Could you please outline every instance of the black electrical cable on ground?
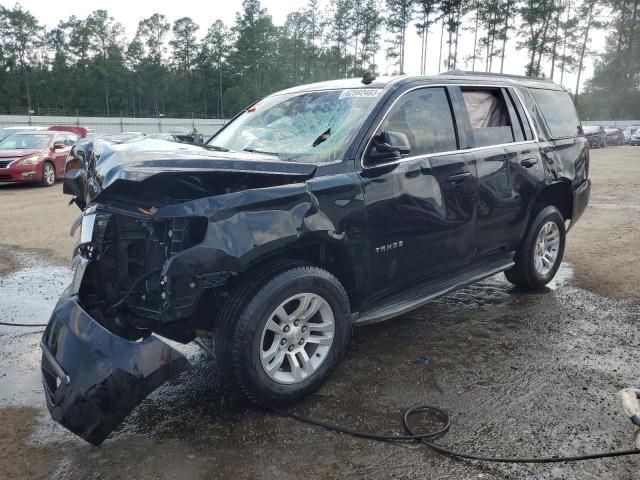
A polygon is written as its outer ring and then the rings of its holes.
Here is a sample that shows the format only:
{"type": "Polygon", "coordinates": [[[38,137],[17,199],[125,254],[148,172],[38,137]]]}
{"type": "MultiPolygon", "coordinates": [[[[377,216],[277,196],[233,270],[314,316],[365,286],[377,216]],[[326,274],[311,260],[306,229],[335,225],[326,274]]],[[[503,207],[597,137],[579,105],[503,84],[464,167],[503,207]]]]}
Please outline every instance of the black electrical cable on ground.
{"type": "Polygon", "coordinates": [[[48,325],[46,324],[24,324],[18,323],[0,322],[0,325],[16,327],[45,327],[48,325]]]}
{"type": "Polygon", "coordinates": [[[492,457],[458,452],[438,445],[434,441],[446,434],[451,426],[451,421],[447,412],[438,407],[427,405],[417,405],[406,410],[403,416],[403,425],[407,435],[384,435],[367,433],[333,424],[305,416],[273,408],[276,414],[294,419],[302,423],[323,428],[328,430],[374,441],[399,442],[406,441],[422,443],[439,453],[453,457],[471,460],[500,463],[550,463],[573,462],[596,459],[635,455],[640,454],[640,449],[625,450],[570,456],[535,457],[531,458],[523,457],[492,457]],[[425,412],[437,413],[443,417],[443,426],[435,430],[420,434],[414,432],[409,423],[410,416],[425,412]]]}
{"type": "MultiPolygon", "coordinates": [[[[158,268],[151,271],[145,273],[136,278],[133,282],[129,288],[121,298],[115,303],[110,308],[116,308],[123,304],[130,296],[133,292],[136,286],[143,280],[156,273],[161,270],[158,268]]],[[[16,327],[46,327],[48,324],[24,324],[18,323],[0,322],[0,325],[16,327]]]]}

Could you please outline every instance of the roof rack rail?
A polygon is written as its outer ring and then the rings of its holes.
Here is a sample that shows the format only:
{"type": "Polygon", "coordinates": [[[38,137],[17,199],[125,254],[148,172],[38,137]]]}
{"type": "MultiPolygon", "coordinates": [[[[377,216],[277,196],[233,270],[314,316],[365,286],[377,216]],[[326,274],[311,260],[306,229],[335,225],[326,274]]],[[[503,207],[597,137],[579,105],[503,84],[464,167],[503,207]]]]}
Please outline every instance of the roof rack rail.
{"type": "Polygon", "coordinates": [[[499,77],[510,78],[524,80],[530,80],[543,82],[548,83],[554,83],[552,79],[541,77],[528,76],[509,74],[504,74],[489,72],[472,71],[456,70],[452,70],[448,71],[439,73],[439,75],[449,75],[476,76],[499,77]]]}

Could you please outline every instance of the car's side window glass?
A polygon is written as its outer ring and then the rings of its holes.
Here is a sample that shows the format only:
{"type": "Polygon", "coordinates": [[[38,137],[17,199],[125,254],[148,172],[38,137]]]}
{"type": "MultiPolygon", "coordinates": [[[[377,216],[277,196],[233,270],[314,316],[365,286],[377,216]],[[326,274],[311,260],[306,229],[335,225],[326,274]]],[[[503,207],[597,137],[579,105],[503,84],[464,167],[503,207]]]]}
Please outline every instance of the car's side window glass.
{"type": "Polygon", "coordinates": [[[72,146],[77,142],[78,138],[78,136],[71,134],[67,134],[66,137],[67,140],[65,145],[72,146]]]}
{"type": "Polygon", "coordinates": [[[440,86],[431,88],[423,88],[409,92],[401,97],[388,112],[377,133],[386,132],[396,132],[406,134],[411,148],[409,156],[413,156],[458,150],[457,136],[450,104],[446,90],[440,86]]]}
{"type": "Polygon", "coordinates": [[[575,107],[568,93],[563,90],[554,90],[531,88],[529,90],[543,115],[544,119],[553,138],[561,138],[572,137],[581,134],[581,125],[577,115],[575,107]]]}
{"type": "Polygon", "coordinates": [[[476,142],[476,147],[480,147],[510,143],[515,142],[510,116],[503,96],[500,90],[496,88],[487,89],[467,88],[461,89],[469,117],[470,122],[476,142]]]}

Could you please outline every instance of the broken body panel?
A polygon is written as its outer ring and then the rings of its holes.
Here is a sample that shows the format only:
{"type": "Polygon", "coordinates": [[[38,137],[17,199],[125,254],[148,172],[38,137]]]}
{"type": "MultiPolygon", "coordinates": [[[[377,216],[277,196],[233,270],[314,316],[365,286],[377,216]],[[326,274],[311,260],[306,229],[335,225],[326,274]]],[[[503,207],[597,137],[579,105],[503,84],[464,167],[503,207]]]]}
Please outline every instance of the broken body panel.
{"type": "Polygon", "coordinates": [[[64,187],[85,210],[77,225],[79,239],[76,249],[74,282],[53,313],[42,342],[42,367],[47,403],[54,419],[92,444],[100,444],[136,405],[162,383],[188,368],[188,360],[152,333],[185,343],[195,339],[197,330],[211,331],[214,315],[198,315],[197,308],[205,294],[216,304],[230,278],[266,256],[306,242],[348,243],[341,224],[364,224],[361,190],[355,174],[334,176],[308,183],[317,166],[278,161],[255,154],[233,155],[150,140],[136,140],[121,145],[89,140],[77,144],[68,163],[64,187]],[[330,198],[342,201],[330,218],[319,205],[330,198]],[[347,216],[350,223],[340,221],[347,216]]]}

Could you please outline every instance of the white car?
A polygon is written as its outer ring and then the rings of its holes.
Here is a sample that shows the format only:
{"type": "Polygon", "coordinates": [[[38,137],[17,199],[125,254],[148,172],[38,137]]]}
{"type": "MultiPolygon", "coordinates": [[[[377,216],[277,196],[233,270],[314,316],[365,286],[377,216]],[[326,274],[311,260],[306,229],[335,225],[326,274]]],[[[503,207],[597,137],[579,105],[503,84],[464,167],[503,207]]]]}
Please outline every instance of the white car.
{"type": "Polygon", "coordinates": [[[626,144],[630,144],[632,135],[637,132],[640,127],[638,126],[627,126],[623,131],[624,139],[624,143],[626,144]]]}

